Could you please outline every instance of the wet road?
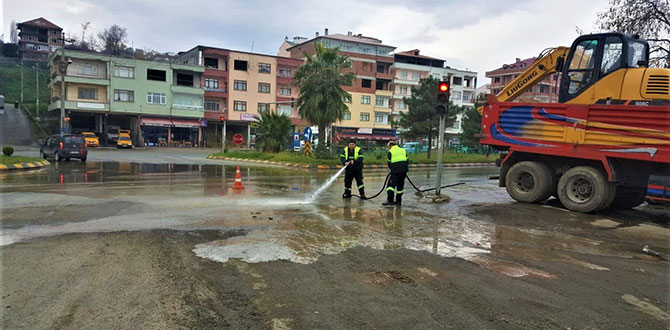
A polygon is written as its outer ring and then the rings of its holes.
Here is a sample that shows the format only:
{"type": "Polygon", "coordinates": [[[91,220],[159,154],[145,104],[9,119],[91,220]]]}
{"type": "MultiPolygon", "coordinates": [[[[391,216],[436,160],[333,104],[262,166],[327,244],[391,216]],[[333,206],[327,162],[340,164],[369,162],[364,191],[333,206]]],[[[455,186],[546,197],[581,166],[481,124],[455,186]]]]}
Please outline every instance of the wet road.
{"type": "MultiPolygon", "coordinates": [[[[633,210],[584,215],[566,211],[553,199],[540,206],[514,203],[489,175],[498,173],[496,168],[467,168],[446,170],[446,183],[462,182],[466,183],[446,190],[452,201],[444,204],[425,203],[418,197],[408,193],[401,208],[382,208],[383,195],[373,201],[341,200],[342,176],[311,204],[305,200],[334,173],[267,167],[242,167],[243,191],[232,190],[235,167],[207,161],[200,164],[160,164],[113,162],[62,162],[38,171],[0,174],[0,192],[2,196],[2,222],[0,241],[4,263],[3,299],[26,304],[19,315],[28,315],[40,302],[5,297],[19,286],[7,279],[36,270],[21,265],[17,258],[47,249],[66,250],[67,244],[95,244],[107,250],[111,243],[90,242],[90,237],[119,240],[118,249],[135,244],[147,251],[167,243],[180,245],[182,257],[206,269],[233,271],[246,280],[255,297],[248,304],[259,317],[246,327],[244,321],[232,322],[232,328],[345,328],[378,327],[429,328],[442,325],[481,324],[483,328],[555,328],[578,327],[613,328],[664,328],[668,321],[668,261],[662,259],[670,253],[669,209],[644,205],[633,210]],[[439,283],[461,286],[487,280],[496,292],[479,292],[461,305],[482,310],[472,315],[440,305],[453,294],[471,296],[461,288],[449,294],[432,292],[422,298],[431,308],[412,302],[386,302],[391,306],[415,312],[430,310],[456,315],[453,320],[436,317],[395,319],[381,306],[362,306],[373,315],[347,324],[342,318],[349,305],[320,300],[311,304],[339,305],[329,314],[304,316],[301,310],[313,296],[343,289],[351,270],[333,278],[334,269],[322,273],[318,270],[329,267],[346,270],[352,257],[364,271],[358,287],[348,289],[363,290],[370,285],[413,284],[433,278],[439,283]],[[161,243],[143,245],[134,238],[146,236],[161,243]],[[320,274],[294,288],[295,277],[305,279],[320,274]],[[662,257],[642,252],[644,245],[662,257]],[[197,236],[187,239],[177,233],[189,233],[197,236]],[[564,308],[575,315],[568,317],[561,313],[564,308]]],[[[366,171],[365,177],[368,196],[381,188],[386,171],[366,171]]],[[[428,187],[434,177],[434,170],[412,170],[411,178],[419,187],[428,187]]],[[[223,299],[208,277],[191,279],[206,287],[210,295],[223,299]]],[[[51,328],[65,312],[56,310],[51,323],[28,323],[33,328],[51,328]]],[[[189,327],[213,322],[199,314],[189,316],[189,327]]],[[[209,308],[223,319],[236,319],[219,308],[209,308]]],[[[17,320],[6,313],[1,318],[6,324],[17,325],[17,320]]],[[[228,284],[238,295],[245,290],[242,283],[228,284]]],[[[72,312],[81,321],[88,317],[81,312],[72,312]]],[[[45,258],[62,258],[63,254],[45,254],[45,258]]],[[[174,264],[176,256],[161,256],[174,264]]],[[[417,294],[400,290],[396,296],[417,294]]],[[[168,320],[166,328],[180,328],[168,320]]],[[[119,329],[131,323],[115,323],[119,329]]],[[[379,292],[376,299],[389,299],[379,292]]]]}

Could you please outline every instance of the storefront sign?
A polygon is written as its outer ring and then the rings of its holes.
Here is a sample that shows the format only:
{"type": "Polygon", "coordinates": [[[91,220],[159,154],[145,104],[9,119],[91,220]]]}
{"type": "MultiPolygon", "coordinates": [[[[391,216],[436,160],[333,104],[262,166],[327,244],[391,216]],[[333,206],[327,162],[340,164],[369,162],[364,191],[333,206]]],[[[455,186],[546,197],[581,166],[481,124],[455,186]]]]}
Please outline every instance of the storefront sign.
{"type": "Polygon", "coordinates": [[[81,102],[77,102],[77,107],[80,108],[102,109],[104,109],[105,105],[103,103],[99,103],[81,102]]]}
{"type": "Polygon", "coordinates": [[[373,129],[371,128],[359,128],[357,132],[359,134],[372,134],[373,129]]]}
{"type": "Polygon", "coordinates": [[[250,114],[241,114],[241,120],[250,121],[257,122],[256,115],[250,114]]]}

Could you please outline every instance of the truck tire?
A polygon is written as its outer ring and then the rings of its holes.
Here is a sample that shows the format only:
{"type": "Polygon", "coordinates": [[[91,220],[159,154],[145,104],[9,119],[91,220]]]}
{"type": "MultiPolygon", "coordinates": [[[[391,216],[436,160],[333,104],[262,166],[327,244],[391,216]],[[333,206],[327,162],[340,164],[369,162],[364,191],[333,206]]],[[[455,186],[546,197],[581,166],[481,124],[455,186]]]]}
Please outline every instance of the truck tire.
{"type": "Polygon", "coordinates": [[[549,198],[554,190],[555,184],[555,176],[547,166],[539,162],[529,161],[524,161],[514,164],[508,171],[505,178],[505,183],[508,194],[514,199],[521,202],[533,203],[545,200],[549,198]]]}
{"type": "Polygon", "coordinates": [[[615,185],[607,180],[604,174],[598,170],[594,168],[586,166],[578,166],[570,169],[563,174],[558,182],[558,198],[565,207],[570,210],[584,213],[598,211],[608,207],[612,200],[615,189],[615,185]]]}
{"type": "Polygon", "coordinates": [[[644,187],[636,187],[618,186],[616,189],[616,194],[609,208],[618,209],[625,209],[632,208],[638,206],[644,202],[646,197],[646,193],[647,189],[644,187]]]}

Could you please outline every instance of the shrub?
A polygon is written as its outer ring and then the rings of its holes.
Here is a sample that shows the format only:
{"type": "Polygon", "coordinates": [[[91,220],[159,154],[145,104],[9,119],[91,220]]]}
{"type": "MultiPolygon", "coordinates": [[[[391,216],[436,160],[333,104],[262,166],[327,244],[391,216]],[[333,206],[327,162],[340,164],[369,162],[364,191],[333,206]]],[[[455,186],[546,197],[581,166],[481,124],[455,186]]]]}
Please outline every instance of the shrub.
{"type": "Polygon", "coordinates": [[[3,154],[6,156],[11,156],[14,152],[14,148],[10,146],[3,146],[2,149],[3,154]]]}

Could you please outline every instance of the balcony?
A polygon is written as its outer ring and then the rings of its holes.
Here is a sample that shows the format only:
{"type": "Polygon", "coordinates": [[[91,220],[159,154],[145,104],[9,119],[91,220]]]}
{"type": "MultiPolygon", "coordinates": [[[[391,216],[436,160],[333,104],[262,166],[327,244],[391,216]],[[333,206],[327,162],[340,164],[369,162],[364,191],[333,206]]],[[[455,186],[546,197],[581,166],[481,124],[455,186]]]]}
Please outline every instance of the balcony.
{"type": "Polygon", "coordinates": [[[189,65],[183,64],[172,63],[171,66],[173,70],[177,70],[195,72],[203,73],[205,70],[205,68],[200,66],[189,65]]]}
{"type": "Polygon", "coordinates": [[[393,92],[389,90],[375,90],[375,95],[378,96],[385,96],[389,97],[393,96],[393,92]]]}
{"type": "Polygon", "coordinates": [[[171,85],[171,91],[176,93],[193,94],[204,96],[204,89],[199,87],[187,86],[175,85],[171,85]]]}
{"type": "MultiPolygon", "coordinates": [[[[93,77],[78,76],[70,75],[65,75],[64,80],[68,83],[86,84],[99,85],[109,86],[109,80],[105,78],[93,77]]],[[[53,73],[52,78],[49,82],[49,86],[52,86],[53,84],[60,83],[61,78],[59,73],[53,73]]]]}
{"type": "Polygon", "coordinates": [[[204,95],[206,97],[228,98],[228,93],[227,89],[213,88],[209,88],[205,87],[204,90],[205,90],[204,95]]]}

